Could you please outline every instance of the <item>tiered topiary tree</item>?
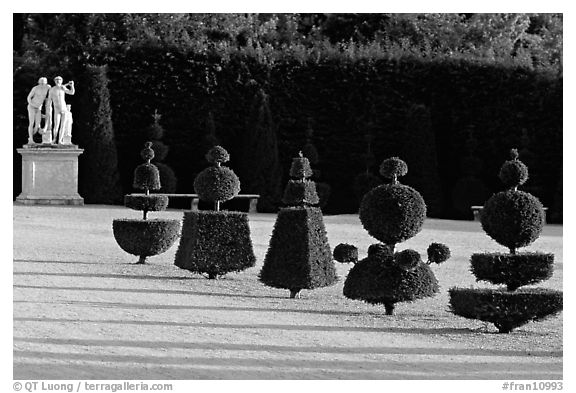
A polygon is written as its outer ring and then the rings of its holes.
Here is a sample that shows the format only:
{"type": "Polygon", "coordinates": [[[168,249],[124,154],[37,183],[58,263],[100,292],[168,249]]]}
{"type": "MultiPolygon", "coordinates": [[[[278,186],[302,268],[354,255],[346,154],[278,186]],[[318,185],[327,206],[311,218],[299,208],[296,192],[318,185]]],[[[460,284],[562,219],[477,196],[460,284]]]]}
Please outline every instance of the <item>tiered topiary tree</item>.
{"type": "Polygon", "coordinates": [[[319,199],[315,189],[315,182],[307,180],[313,175],[309,161],[300,153],[299,157],[293,158],[290,175],[293,179],[289,181],[284,193],[283,202],[287,207],[280,209],[272,234],[269,246],[259,278],[265,284],[272,287],[290,290],[290,298],[300,297],[301,289],[311,289],[329,286],[337,281],[335,269],[320,208],[313,206],[319,204],[319,199]]]}
{"type": "Polygon", "coordinates": [[[554,254],[535,252],[517,252],[518,248],[528,246],[538,238],[543,228],[545,216],[542,204],[535,196],[517,189],[528,180],[528,169],[518,158],[517,150],[512,149],[511,153],[512,159],[503,164],[499,176],[507,189],[494,195],[485,203],[481,216],[482,227],[487,234],[498,243],[508,248],[510,253],[476,253],[471,256],[471,269],[477,280],[506,285],[506,289],[495,289],[453,288],[449,289],[451,311],[456,315],[493,323],[501,333],[506,333],[533,320],[540,320],[558,313],[563,309],[563,292],[555,290],[538,288],[518,289],[522,286],[537,283],[552,277],[554,254]]]}
{"type": "Polygon", "coordinates": [[[143,219],[114,219],[113,224],[113,231],[116,241],[123,250],[139,257],[139,264],[145,263],[147,257],[160,254],[166,251],[173,245],[179,234],[181,225],[179,220],[171,219],[148,219],[146,214],[150,211],[161,211],[166,209],[168,202],[168,196],[150,194],[149,190],[158,190],[161,186],[158,168],[150,161],[155,157],[151,142],[147,142],[140,154],[146,163],[140,165],[135,169],[133,187],[144,191],[144,194],[135,194],[125,195],[124,200],[125,206],[135,210],[143,211],[143,219]]]}
{"type": "MultiPolygon", "coordinates": [[[[311,124],[311,119],[308,122],[308,127],[306,131],[306,143],[302,149],[303,156],[307,158],[312,166],[317,166],[320,162],[319,154],[313,142],[314,133],[311,124]]],[[[314,181],[319,200],[319,207],[324,208],[327,204],[332,189],[328,183],[317,181],[320,179],[321,173],[320,169],[312,169],[313,173],[311,179],[314,181]]]]}
{"type": "Polygon", "coordinates": [[[207,168],[198,174],[194,182],[194,188],[201,200],[214,203],[214,211],[193,211],[184,213],[184,217],[181,240],[175,258],[175,266],[193,272],[207,275],[209,279],[215,279],[230,272],[239,272],[255,265],[255,258],[251,240],[247,213],[220,210],[221,203],[233,198],[240,192],[240,182],[234,171],[221,164],[229,161],[229,153],[220,146],[215,146],[206,155],[206,159],[214,165],[207,168]]]}
{"type": "Polygon", "coordinates": [[[168,154],[170,148],[162,141],[165,131],[160,123],[161,115],[155,110],[153,117],[153,123],[143,131],[147,141],[148,140],[152,142],[152,147],[155,152],[155,164],[159,171],[161,183],[161,187],[157,192],[164,193],[175,193],[177,188],[177,178],[172,168],[163,162],[168,154]]]}
{"type": "Polygon", "coordinates": [[[345,296],[352,299],[362,300],[372,304],[384,304],[387,315],[392,315],[396,303],[414,300],[435,295],[439,291],[438,281],[429,266],[432,262],[438,264],[447,260],[451,256],[448,247],[440,243],[432,243],[428,248],[428,261],[424,264],[419,253],[411,249],[395,252],[396,244],[406,240],[420,232],[426,216],[426,205],[421,195],[415,189],[399,183],[397,178],[406,174],[408,169],[406,163],[396,157],[382,161],[380,172],[382,176],[391,180],[391,184],[384,184],[373,189],[364,196],[360,208],[360,219],[367,232],[382,243],[374,244],[369,247],[367,258],[357,262],[358,254],[356,247],[348,244],[340,244],[335,248],[334,256],[337,261],[344,263],[355,262],[345,281],[343,291],[345,296]]]}

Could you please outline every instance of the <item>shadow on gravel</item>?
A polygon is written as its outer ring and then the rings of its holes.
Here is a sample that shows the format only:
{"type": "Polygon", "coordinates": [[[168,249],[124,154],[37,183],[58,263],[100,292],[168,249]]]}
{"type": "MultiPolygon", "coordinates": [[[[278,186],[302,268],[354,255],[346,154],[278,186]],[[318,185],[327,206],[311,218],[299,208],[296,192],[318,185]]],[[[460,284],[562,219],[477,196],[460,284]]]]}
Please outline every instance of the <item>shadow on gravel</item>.
{"type": "Polygon", "coordinates": [[[96,273],[81,273],[59,272],[30,272],[21,271],[17,272],[13,272],[13,275],[36,276],[45,276],[68,277],[104,278],[125,279],[150,280],[193,280],[198,279],[201,277],[181,276],[156,276],[140,275],[118,274],[96,273]]]}
{"type": "Polygon", "coordinates": [[[12,321],[19,322],[60,323],[76,323],[130,325],[143,326],[182,327],[215,329],[263,329],[293,331],[345,332],[378,333],[420,334],[477,334],[469,329],[447,328],[427,328],[373,327],[339,326],[315,325],[292,325],[270,324],[232,324],[184,322],[162,321],[124,320],[86,320],[63,318],[57,318],[15,317],[12,321]]]}
{"type": "MultiPolygon", "coordinates": [[[[153,341],[125,340],[86,339],[31,338],[14,337],[13,343],[31,343],[47,345],[138,348],[159,349],[215,350],[236,351],[284,352],[336,354],[372,354],[387,355],[404,354],[417,355],[492,356],[515,357],[555,357],[560,358],[564,355],[562,351],[533,351],[495,350],[471,348],[405,347],[347,347],[315,346],[311,347],[228,343],[216,342],[195,342],[153,341]]],[[[85,360],[95,360],[99,356],[108,357],[117,355],[97,355],[92,352],[84,354],[59,353],[45,352],[50,356],[62,356],[62,359],[69,359],[75,356],[86,356],[85,360]]],[[[389,362],[396,364],[404,363],[414,365],[439,362],[419,361],[415,362],[389,362]]],[[[119,359],[126,358],[148,358],[137,356],[119,356],[119,359]]],[[[332,363],[331,361],[319,361],[325,367],[332,363]]],[[[517,363],[521,367],[528,367],[530,363],[517,363]]],[[[500,363],[491,361],[489,365],[494,366],[500,363]]],[[[375,364],[389,363],[380,361],[375,364]]],[[[17,351],[21,353],[28,353],[28,351],[17,351]]],[[[364,363],[354,361],[353,364],[364,363]]],[[[533,363],[532,366],[542,366],[533,363]]],[[[266,361],[275,362],[280,360],[266,361]]],[[[446,364],[451,362],[440,362],[446,364]]],[[[245,361],[243,358],[238,361],[245,361]]]]}
{"type": "MultiPolygon", "coordinates": [[[[205,292],[181,290],[159,289],[131,288],[80,287],[46,286],[24,285],[16,285],[15,283],[14,288],[29,289],[56,290],[94,291],[111,292],[138,293],[172,295],[184,295],[201,296],[218,297],[241,298],[249,298],[260,299],[264,298],[277,299],[287,299],[287,296],[264,295],[250,295],[239,293],[238,294],[230,293],[205,292]]],[[[201,279],[206,279],[197,277],[201,279]]]]}
{"type": "Polygon", "coordinates": [[[71,261],[56,261],[36,260],[13,260],[14,263],[23,263],[44,264],[58,264],[79,265],[102,265],[106,263],[102,262],[93,262],[71,261]]]}

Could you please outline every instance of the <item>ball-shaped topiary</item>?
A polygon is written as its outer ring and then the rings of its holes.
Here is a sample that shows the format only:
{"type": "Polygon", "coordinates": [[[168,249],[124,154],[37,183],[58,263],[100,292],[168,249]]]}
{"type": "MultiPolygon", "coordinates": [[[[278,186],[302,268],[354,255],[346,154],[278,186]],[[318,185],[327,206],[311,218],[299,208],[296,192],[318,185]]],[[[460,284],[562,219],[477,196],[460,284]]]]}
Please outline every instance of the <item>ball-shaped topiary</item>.
{"type": "Polygon", "coordinates": [[[333,251],[333,255],[335,260],[341,263],[351,263],[349,262],[356,263],[358,260],[358,248],[352,245],[345,243],[341,243],[336,246],[333,251]]]}
{"type": "Polygon", "coordinates": [[[207,152],[205,156],[206,160],[210,163],[215,164],[219,164],[227,162],[231,159],[229,154],[223,147],[219,146],[215,146],[207,152]]]}
{"type": "Polygon", "coordinates": [[[194,189],[201,200],[212,202],[220,201],[221,202],[229,200],[238,194],[240,190],[240,182],[234,171],[224,166],[220,167],[213,166],[207,168],[198,174],[194,181],[194,189]]]}
{"type": "Polygon", "coordinates": [[[397,157],[393,157],[384,160],[380,166],[380,173],[384,178],[390,179],[394,182],[396,182],[398,177],[404,176],[407,174],[408,170],[407,164],[402,160],[397,157]]]}
{"type": "Polygon", "coordinates": [[[445,244],[439,243],[431,243],[427,250],[427,254],[429,263],[434,263],[439,264],[444,262],[449,259],[451,255],[450,250],[445,244]]]}
{"type": "Polygon", "coordinates": [[[522,191],[514,190],[510,190],[496,193],[486,202],[482,211],[481,220],[482,227],[485,232],[498,243],[510,249],[511,253],[515,253],[517,248],[527,246],[536,240],[539,236],[543,228],[545,220],[544,210],[541,203],[537,198],[530,194],[522,191]]]}
{"type": "Polygon", "coordinates": [[[371,236],[386,244],[395,244],[408,239],[420,232],[426,216],[426,205],[420,193],[408,186],[400,184],[385,184],[377,187],[368,192],[364,197],[361,203],[360,210],[360,219],[363,226],[371,236]]]}
{"type": "Polygon", "coordinates": [[[500,171],[499,176],[504,185],[509,188],[515,188],[525,183],[528,179],[528,169],[526,165],[518,159],[518,151],[515,149],[511,149],[511,160],[505,162],[502,166],[500,171]]]}

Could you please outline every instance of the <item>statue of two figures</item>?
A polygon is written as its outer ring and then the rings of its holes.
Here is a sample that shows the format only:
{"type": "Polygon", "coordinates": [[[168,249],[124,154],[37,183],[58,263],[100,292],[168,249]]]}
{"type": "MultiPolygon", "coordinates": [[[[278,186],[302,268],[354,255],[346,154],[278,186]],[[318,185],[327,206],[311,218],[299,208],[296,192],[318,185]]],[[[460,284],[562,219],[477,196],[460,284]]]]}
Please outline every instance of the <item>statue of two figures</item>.
{"type": "Polygon", "coordinates": [[[42,144],[50,144],[71,145],[72,119],[71,105],[66,105],[65,98],[66,94],[73,95],[75,91],[73,80],[63,85],[63,78],[59,76],[54,78],[55,86],[51,87],[47,82],[47,78],[43,77],[39,78],[38,85],[32,88],[27,98],[28,104],[29,125],[28,130],[28,145],[36,144],[33,139],[34,134],[38,133],[42,135],[42,144]],[[44,120],[44,124],[42,127],[42,120],[44,120]]]}

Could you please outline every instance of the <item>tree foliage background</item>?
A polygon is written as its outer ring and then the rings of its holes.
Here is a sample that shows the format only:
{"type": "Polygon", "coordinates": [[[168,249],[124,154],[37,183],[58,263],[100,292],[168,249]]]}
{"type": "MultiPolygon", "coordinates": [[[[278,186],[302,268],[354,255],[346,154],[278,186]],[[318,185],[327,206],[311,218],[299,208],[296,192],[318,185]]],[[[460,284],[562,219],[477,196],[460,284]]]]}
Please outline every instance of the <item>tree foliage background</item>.
{"type": "MultiPolygon", "coordinates": [[[[118,168],[125,193],[131,192],[129,180],[139,147],[130,144],[142,126],[142,115],[160,108],[166,128],[165,138],[173,147],[167,160],[178,176],[179,191],[186,192],[193,176],[204,167],[203,154],[190,145],[205,138],[207,117],[221,141],[232,146],[232,157],[241,157],[242,140],[250,121],[250,103],[259,88],[269,96],[270,113],[277,133],[280,161],[284,176],[295,149],[303,145],[307,118],[314,118],[318,149],[326,164],[322,177],[334,186],[328,212],[353,212],[358,206],[351,190],[352,176],[362,170],[363,135],[368,131],[375,133],[374,152],[379,162],[385,154],[401,154],[406,148],[403,132],[411,136],[410,143],[420,140],[436,142],[436,155],[427,152],[434,175],[412,173],[415,184],[441,183],[426,186],[440,195],[432,195],[439,211],[438,216],[463,218],[467,215],[452,205],[452,188],[467,171],[454,169],[466,154],[466,129],[476,126],[477,156],[500,162],[498,154],[524,141],[540,161],[541,172],[555,174],[539,184],[545,204],[553,205],[561,194],[562,132],[562,14],[14,14],[14,148],[25,143],[26,112],[22,103],[40,74],[50,76],[63,73],[66,80],[77,78],[91,65],[107,65],[115,141],[119,151],[118,168]],[[414,136],[406,117],[412,107],[426,106],[426,125],[414,123],[414,136]],[[452,106],[443,105],[439,100],[448,101],[452,106]],[[531,138],[521,138],[527,131],[531,138]]],[[[478,175],[493,192],[499,188],[493,166],[489,162],[478,175]]],[[[14,151],[14,197],[20,192],[20,161],[14,151]]]]}

